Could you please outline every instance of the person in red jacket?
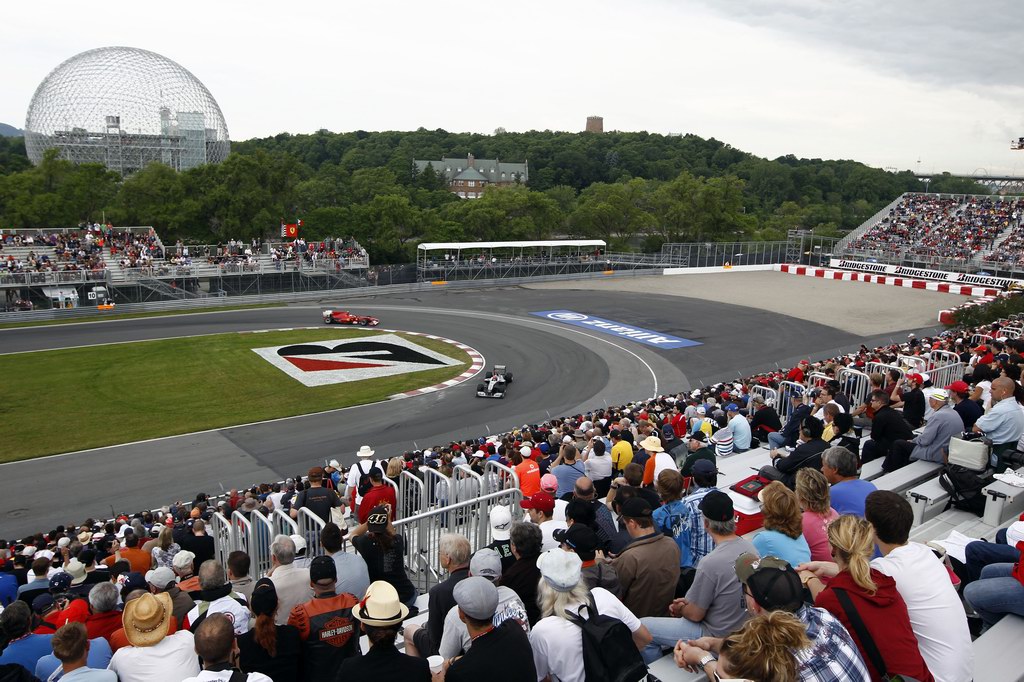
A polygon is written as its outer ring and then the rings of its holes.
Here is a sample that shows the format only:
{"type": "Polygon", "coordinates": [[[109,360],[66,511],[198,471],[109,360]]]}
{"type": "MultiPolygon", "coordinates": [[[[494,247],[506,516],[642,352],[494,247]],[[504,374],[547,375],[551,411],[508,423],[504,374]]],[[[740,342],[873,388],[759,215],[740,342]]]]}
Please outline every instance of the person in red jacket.
{"type": "Polygon", "coordinates": [[[896,587],[896,580],[869,566],[874,550],[874,535],[871,525],[865,519],[851,515],[842,515],[828,526],[828,538],[840,572],[825,585],[809,571],[801,571],[801,579],[815,597],[815,606],[826,609],[844,625],[856,644],[873,680],[886,680],[893,675],[904,675],[923,682],[933,682],[934,678],[921,655],[916,637],[912,629],[907,607],[896,587]],[[864,627],[856,626],[857,617],[864,627]]]}
{"type": "Polygon", "coordinates": [[[358,509],[358,520],[360,524],[365,523],[372,509],[380,504],[389,506],[391,520],[395,521],[395,511],[397,507],[397,501],[395,492],[392,486],[383,482],[383,471],[375,465],[368,474],[371,484],[371,488],[363,497],[358,509]]]}

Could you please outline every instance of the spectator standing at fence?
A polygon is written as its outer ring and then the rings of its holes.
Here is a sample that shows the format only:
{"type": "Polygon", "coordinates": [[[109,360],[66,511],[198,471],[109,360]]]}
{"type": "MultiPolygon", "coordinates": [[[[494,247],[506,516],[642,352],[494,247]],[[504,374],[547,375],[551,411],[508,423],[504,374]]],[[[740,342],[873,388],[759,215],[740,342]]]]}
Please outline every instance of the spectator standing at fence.
{"type": "Polygon", "coordinates": [[[396,589],[404,604],[412,610],[418,595],[417,590],[408,577],[404,565],[404,539],[402,535],[395,532],[385,506],[373,509],[366,522],[351,531],[353,545],[366,564],[370,582],[386,581],[396,589]]]}
{"type": "Polygon", "coordinates": [[[384,482],[384,474],[380,468],[375,467],[370,470],[369,476],[371,488],[364,495],[358,509],[358,523],[364,523],[371,510],[378,505],[386,505],[389,509],[392,522],[396,519],[397,500],[394,487],[384,482]]]}
{"type": "Polygon", "coordinates": [[[239,668],[246,672],[257,672],[265,674],[277,682],[294,682],[301,679],[302,651],[302,642],[298,629],[293,625],[276,625],[276,619],[279,603],[273,582],[267,578],[261,578],[253,588],[250,608],[255,621],[251,630],[238,638],[239,658],[239,668]]]}
{"type": "Polygon", "coordinates": [[[347,658],[342,663],[336,679],[348,682],[429,682],[432,678],[428,662],[424,659],[407,655],[399,651],[395,645],[402,622],[409,614],[409,608],[400,600],[399,595],[390,583],[383,581],[374,581],[363,597],[352,610],[352,617],[359,621],[371,647],[365,655],[347,658]]]}
{"type": "Polygon", "coordinates": [[[335,591],[337,575],[335,562],[330,557],[317,556],[308,570],[313,599],[292,608],[287,623],[297,628],[303,643],[302,663],[304,680],[308,682],[333,682],[338,668],[345,659],[360,655],[358,633],[352,614],[359,602],[353,595],[345,593],[339,594],[335,591]]]}
{"type": "Polygon", "coordinates": [[[270,546],[272,568],[269,576],[274,583],[281,606],[277,618],[277,624],[281,625],[286,623],[291,609],[299,604],[306,602],[313,595],[310,585],[309,568],[298,567],[295,563],[296,550],[294,542],[289,535],[277,535],[270,546]]]}
{"type": "Polygon", "coordinates": [[[525,522],[514,522],[510,534],[512,552],[516,560],[508,570],[504,571],[498,584],[506,586],[516,592],[525,606],[531,626],[535,624],[541,615],[537,603],[537,589],[540,573],[536,564],[542,548],[542,534],[539,527],[534,524],[525,522]]]}
{"type": "MultiPolygon", "coordinates": [[[[373,459],[375,451],[367,445],[362,445],[357,452],[357,462],[350,467],[346,481],[350,497],[350,502],[352,509],[359,509],[362,500],[362,496],[359,491],[360,479],[369,475],[371,469],[374,467],[382,468],[382,462],[378,460],[373,459]]],[[[330,521],[329,517],[324,521],[330,521]]]]}
{"type": "Polygon", "coordinates": [[[364,594],[370,583],[366,561],[357,552],[346,552],[343,547],[344,535],[339,526],[333,523],[327,523],[321,531],[320,536],[321,546],[327,555],[334,560],[337,572],[336,592],[357,595],[364,594]]]}
{"type": "MultiPolygon", "coordinates": [[[[191,533],[187,535],[181,545],[183,550],[187,550],[195,554],[194,565],[196,571],[207,561],[215,558],[215,547],[213,537],[206,533],[205,523],[202,518],[195,518],[192,525],[191,533]]],[[[133,565],[133,570],[137,570],[133,565]]]]}
{"type": "Polygon", "coordinates": [[[448,612],[455,604],[453,592],[456,585],[469,576],[469,567],[471,548],[469,542],[464,536],[450,533],[441,536],[438,547],[440,568],[448,574],[447,578],[430,589],[428,595],[428,620],[425,627],[407,625],[405,629],[406,650],[412,655],[427,657],[436,655],[442,638],[445,618],[448,612]]]}
{"type": "Polygon", "coordinates": [[[125,637],[130,645],[115,650],[108,668],[116,673],[120,682],[179,682],[185,678],[199,673],[200,669],[198,658],[194,649],[194,635],[188,630],[181,630],[168,635],[172,618],[172,605],[169,597],[165,594],[154,595],[145,592],[141,596],[128,600],[125,604],[123,620],[125,637]]]}
{"type": "Polygon", "coordinates": [[[183,626],[194,633],[205,618],[215,613],[225,613],[229,615],[237,634],[243,634],[250,629],[250,616],[247,604],[244,598],[232,590],[223,567],[215,560],[210,559],[202,564],[199,575],[201,591],[200,598],[186,616],[183,626]]]}
{"type": "Polygon", "coordinates": [[[314,467],[309,470],[308,475],[309,488],[298,493],[293,501],[290,514],[292,518],[298,518],[299,514],[298,509],[306,508],[326,523],[331,521],[331,509],[343,506],[342,502],[336,491],[323,487],[324,471],[322,467],[314,467]]]}

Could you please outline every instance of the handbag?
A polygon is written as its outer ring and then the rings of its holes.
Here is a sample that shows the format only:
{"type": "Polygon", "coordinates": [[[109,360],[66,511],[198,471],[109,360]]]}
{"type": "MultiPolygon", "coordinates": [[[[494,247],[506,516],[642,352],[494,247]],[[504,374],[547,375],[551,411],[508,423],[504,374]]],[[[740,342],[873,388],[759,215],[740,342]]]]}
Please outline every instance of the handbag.
{"type": "Polygon", "coordinates": [[[955,464],[974,471],[982,471],[988,467],[992,443],[989,439],[981,438],[968,439],[961,437],[955,437],[950,440],[948,448],[948,464],[955,464]]]}
{"type": "Polygon", "coordinates": [[[833,591],[836,595],[840,604],[847,616],[865,652],[880,675],[881,679],[893,682],[920,682],[914,678],[903,675],[889,675],[883,659],[874,641],[846,591],[842,588],[832,587],[833,591]]]}

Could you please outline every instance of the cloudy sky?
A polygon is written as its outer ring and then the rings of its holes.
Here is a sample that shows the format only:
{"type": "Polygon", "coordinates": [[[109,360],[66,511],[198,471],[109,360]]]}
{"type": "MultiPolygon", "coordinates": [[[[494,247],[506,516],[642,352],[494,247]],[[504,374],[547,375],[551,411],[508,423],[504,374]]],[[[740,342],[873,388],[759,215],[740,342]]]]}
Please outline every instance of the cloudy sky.
{"type": "Polygon", "coordinates": [[[155,51],[180,63],[206,84],[224,111],[232,139],[318,130],[409,130],[420,127],[489,133],[499,126],[509,130],[581,130],[588,114],[603,115],[607,129],[698,134],[770,158],[790,153],[805,157],[853,158],[875,166],[915,170],[1024,175],[1024,152],[1010,152],[1009,139],[1024,136],[1024,39],[1024,4],[1015,0],[911,0],[895,2],[882,0],[529,0],[471,3],[449,1],[375,0],[371,2],[224,0],[109,5],[50,0],[43,11],[34,3],[8,3],[0,30],[0,120],[22,128],[34,89],[52,68],[80,51],[107,45],[127,45],[155,51]]]}

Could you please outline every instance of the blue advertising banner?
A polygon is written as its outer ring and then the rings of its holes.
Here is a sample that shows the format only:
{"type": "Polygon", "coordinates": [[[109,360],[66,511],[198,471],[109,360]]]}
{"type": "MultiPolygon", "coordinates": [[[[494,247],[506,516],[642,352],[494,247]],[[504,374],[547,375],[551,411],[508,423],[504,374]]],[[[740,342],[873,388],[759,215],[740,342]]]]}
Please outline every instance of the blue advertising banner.
{"type": "Polygon", "coordinates": [[[529,314],[554,321],[585,328],[659,348],[671,349],[702,345],[700,342],[673,336],[568,310],[534,311],[529,314]]]}

